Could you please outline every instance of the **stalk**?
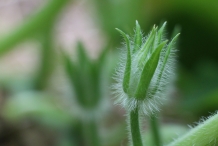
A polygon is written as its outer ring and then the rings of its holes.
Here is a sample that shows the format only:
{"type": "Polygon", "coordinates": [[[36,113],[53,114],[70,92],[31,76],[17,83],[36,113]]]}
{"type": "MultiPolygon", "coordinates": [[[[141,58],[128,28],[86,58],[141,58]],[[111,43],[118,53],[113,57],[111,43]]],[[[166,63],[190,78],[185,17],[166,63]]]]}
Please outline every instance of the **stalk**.
{"type": "Polygon", "coordinates": [[[132,132],[130,132],[132,140],[132,145],[135,146],[143,146],[141,138],[141,134],[140,130],[139,121],[138,108],[134,109],[136,110],[130,112],[130,131],[132,132]]]}
{"type": "Polygon", "coordinates": [[[87,146],[100,146],[100,142],[99,138],[98,127],[97,122],[93,119],[89,121],[86,121],[84,124],[84,130],[83,128],[84,132],[85,144],[87,146]]]}
{"type": "Polygon", "coordinates": [[[167,146],[199,146],[214,145],[216,142],[217,137],[218,139],[218,114],[215,114],[215,115],[211,117],[207,120],[203,122],[194,128],[186,134],[184,136],[180,137],[170,144],[167,146]]]}
{"type": "Polygon", "coordinates": [[[45,88],[50,76],[51,76],[52,71],[54,66],[54,54],[55,56],[52,40],[52,25],[51,27],[44,30],[41,35],[41,43],[42,47],[40,51],[41,51],[41,56],[40,54],[41,59],[40,60],[41,62],[39,70],[35,83],[35,88],[39,90],[41,90],[45,88]]]}
{"type": "Polygon", "coordinates": [[[153,145],[156,146],[162,146],[161,137],[159,129],[159,122],[157,117],[156,116],[158,115],[152,115],[150,121],[151,130],[152,134],[153,145]]]}

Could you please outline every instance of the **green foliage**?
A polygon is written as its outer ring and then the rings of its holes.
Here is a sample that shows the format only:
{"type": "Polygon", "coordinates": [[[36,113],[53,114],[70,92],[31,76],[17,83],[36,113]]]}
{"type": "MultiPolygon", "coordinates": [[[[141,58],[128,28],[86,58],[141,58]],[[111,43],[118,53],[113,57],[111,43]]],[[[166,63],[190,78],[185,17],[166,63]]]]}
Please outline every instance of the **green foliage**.
{"type": "Polygon", "coordinates": [[[66,3],[70,1],[71,0],[63,0],[59,1],[55,0],[56,1],[52,1],[39,12],[33,16],[27,21],[26,21],[10,33],[6,36],[0,40],[0,53],[1,57],[3,55],[12,49],[14,48],[12,47],[19,43],[25,39],[29,38],[42,31],[42,29],[46,29],[51,26],[59,12],[66,3]],[[46,24],[45,22],[46,19],[46,24]]]}
{"type": "MultiPolygon", "coordinates": [[[[126,42],[127,52],[127,56],[123,62],[126,64],[121,64],[120,70],[124,65],[123,71],[118,70],[117,77],[118,84],[114,86],[118,95],[118,102],[120,102],[127,111],[129,115],[129,120],[131,144],[134,146],[142,146],[139,117],[141,113],[150,115],[158,109],[158,104],[154,101],[162,99],[165,91],[166,82],[169,82],[170,78],[170,74],[166,76],[166,73],[171,72],[172,64],[173,48],[173,44],[178,35],[176,35],[168,45],[166,45],[167,41],[163,37],[164,28],[166,23],[158,30],[155,26],[145,41],[142,37],[142,33],[139,25],[136,21],[136,33],[134,39],[134,44],[130,44],[130,39],[125,33],[118,29],[118,30],[124,38],[126,42]],[[121,86],[123,88],[117,88],[121,86]]],[[[153,128],[156,129],[155,125],[154,123],[153,128]]]]}
{"type": "Polygon", "coordinates": [[[116,91],[118,98],[117,102],[123,104],[123,107],[130,111],[136,109],[134,108],[139,108],[139,111],[148,115],[158,110],[158,104],[154,101],[161,100],[161,96],[165,93],[167,83],[169,82],[172,75],[174,63],[174,52],[173,45],[178,36],[177,34],[168,45],[166,45],[167,41],[164,39],[163,35],[165,24],[158,30],[154,26],[148,37],[145,39],[141,37],[142,32],[141,31],[138,22],[136,22],[136,32],[135,36],[138,36],[138,38],[133,40],[136,44],[130,44],[130,40],[128,36],[122,31],[118,30],[124,37],[126,42],[127,50],[127,56],[121,62],[119,69],[116,75],[117,83],[114,87],[116,91]],[[142,44],[140,45],[137,50],[135,49],[138,44],[142,44]]]}
{"type": "Polygon", "coordinates": [[[70,80],[70,85],[71,83],[74,93],[75,91],[77,101],[82,108],[87,109],[94,109],[100,106],[105,95],[107,95],[105,89],[107,85],[110,73],[104,71],[109,69],[107,63],[108,55],[105,54],[110,53],[106,50],[102,51],[102,52],[97,60],[94,60],[88,57],[85,49],[82,43],[78,43],[77,48],[77,60],[73,62],[70,58],[66,53],[62,53],[63,55],[64,65],[66,73],[70,80]]]}
{"type": "MultiPolygon", "coordinates": [[[[121,28],[130,34],[136,18],[140,20],[141,26],[136,22],[135,34],[131,37],[118,29],[126,43],[126,50],[122,52],[124,56],[118,68],[116,79],[118,83],[114,87],[118,97],[116,102],[122,105],[127,111],[130,140],[134,146],[151,145],[159,146],[169,144],[170,146],[215,145],[217,137],[217,114],[205,120],[184,135],[184,128],[163,125],[159,127],[158,114],[153,114],[160,110],[160,105],[166,97],[167,87],[172,80],[174,75],[175,55],[176,51],[174,45],[179,35],[180,29],[176,28],[169,42],[165,39],[167,35],[166,30],[173,30],[174,24],[179,23],[182,27],[181,44],[178,45],[179,49],[179,71],[177,84],[179,88],[174,92],[177,98],[172,100],[173,105],[169,105],[168,110],[164,114],[177,117],[179,122],[189,123],[188,117],[192,117],[195,121],[200,115],[207,115],[217,109],[218,100],[217,55],[218,20],[216,16],[217,8],[217,2],[212,0],[208,1],[186,1],[180,0],[176,1],[170,0],[163,1],[125,0],[92,0],[97,12],[96,21],[107,37],[106,43],[114,45],[120,41],[119,35],[114,31],[114,27],[121,28]],[[145,135],[142,133],[141,118],[145,114],[151,116],[150,128],[145,135]],[[141,28],[147,31],[152,23],[162,21],[163,17],[170,23],[166,28],[166,22],[159,28],[154,26],[148,36],[144,37],[141,28]],[[175,132],[178,134],[177,138],[172,143],[172,138],[176,138],[175,132]],[[208,61],[199,61],[203,58],[208,61]]],[[[0,39],[0,56],[3,56],[13,49],[16,45],[28,39],[33,39],[38,41],[42,45],[40,52],[40,59],[39,67],[34,77],[25,76],[21,77],[15,76],[7,78],[0,77],[1,92],[3,97],[7,97],[3,107],[0,117],[2,119],[10,121],[14,124],[27,120],[34,121],[48,128],[60,130],[59,135],[59,145],[100,146],[113,146],[117,144],[121,145],[121,139],[124,137],[125,125],[119,115],[114,114],[116,119],[105,118],[108,114],[110,110],[108,89],[110,80],[110,76],[116,57],[110,56],[109,49],[104,49],[96,60],[90,58],[83,44],[79,41],[74,58],[63,51],[61,55],[63,68],[68,80],[70,84],[70,92],[74,93],[71,101],[57,95],[56,99],[47,89],[50,78],[58,61],[54,46],[54,28],[57,18],[64,7],[71,0],[50,0],[47,5],[38,12],[5,36],[0,39]],[[60,102],[56,102],[64,100],[70,104],[71,108],[67,107],[60,102]],[[113,127],[112,124],[118,125],[113,127]]],[[[167,117],[164,121],[172,118],[167,117]]]]}
{"type": "Polygon", "coordinates": [[[70,83],[73,91],[75,92],[76,101],[79,106],[78,110],[79,110],[80,115],[77,116],[81,120],[83,129],[82,128],[84,138],[87,146],[94,146],[103,145],[99,135],[99,119],[104,117],[104,112],[108,110],[107,102],[108,90],[110,76],[111,70],[111,62],[109,62],[110,58],[110,54],[108,49],[103,50],[99,56],[96,60],[91,59],[87,54],[86,50],[80,41],[77,46],[77,59],[73,61],[70,58],[66,53],[62,52],[63,60],[63,64],[70,83]]]}
{"type": "Polygon", "coordinates": [[[50,96],[45,94],[46,93],[34,92],[26,92],[18,94],[10,98],[4,106],[3,111],[4,116],[8,119],[14,122],[17,121],[27,118],[37,121],[42,124],[42,125],[56,128],[60,128],[60,127],[64,128],[68,128],[74,123],[76,123],[76,120],[71,115],[69,112],[62,109],[58,107],[59,105],[55,101],[55,99],[50,96]]]}

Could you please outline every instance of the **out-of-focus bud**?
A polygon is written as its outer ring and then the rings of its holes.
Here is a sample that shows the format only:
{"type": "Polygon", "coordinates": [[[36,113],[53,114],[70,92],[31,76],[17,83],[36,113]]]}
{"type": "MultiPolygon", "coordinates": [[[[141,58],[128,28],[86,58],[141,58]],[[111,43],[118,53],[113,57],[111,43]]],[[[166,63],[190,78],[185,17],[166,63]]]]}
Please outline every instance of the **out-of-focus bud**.
{"type": "Polygon", "coordinates": [[[98,117],[102,117],[102,113],[107,112],[110,106],[108,102],[110,77],[113,64],[110,64],[115,62],[111,61],[111,54],[108,48],[103,50],[100,54],[98,58],[94,59],[90,58],[87,53],[85,48],[80,41],[77,46],[76,58],[73,62],[67,53],[63,53],[63,62],[68,79],[74,93],[75,107],[76,111],[78,111],[77,116],[83,118],[90,118],[90,119],[98,117]]]}

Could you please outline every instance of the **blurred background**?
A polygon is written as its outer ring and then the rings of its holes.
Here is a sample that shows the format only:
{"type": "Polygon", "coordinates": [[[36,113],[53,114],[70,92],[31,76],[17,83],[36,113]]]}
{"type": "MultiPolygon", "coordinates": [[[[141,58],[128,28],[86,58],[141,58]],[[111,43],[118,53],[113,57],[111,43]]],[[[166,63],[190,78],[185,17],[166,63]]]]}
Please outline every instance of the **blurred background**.
{"type": "MultiPolygon", "coordinates": [[[[200,120],[202,116],[206,117],[218,109],[218,19],[218,2],[214,0],[204,1],[194,0],[190,1],[186,0],[102,0],[46,0],[0,0],[0,128],[0,146],[69,146],[124,146],[128,144],[125,120],[125,110],[118,106],[113,105],[113,94],[111,93],[112,75],[115,69],[119,56],[118,50],[122,45],[122,38],[114,28],[119,28],[130,34],[134,34],[135,21],[137,20],[146,35],[154,24],[160,25],[167,20],[167,29],[166,36],[170,39],[175,28],[181,31],[177,45],[177,78],[170,94],[160,113],[161,132],[165,145],[189,129],[187,125],[191,125],[195,122],[200,120]]],[[[145,128],[147,132],[143,136],[146,144],[150,145],[149,125],[145,118],[145,128]]]]}

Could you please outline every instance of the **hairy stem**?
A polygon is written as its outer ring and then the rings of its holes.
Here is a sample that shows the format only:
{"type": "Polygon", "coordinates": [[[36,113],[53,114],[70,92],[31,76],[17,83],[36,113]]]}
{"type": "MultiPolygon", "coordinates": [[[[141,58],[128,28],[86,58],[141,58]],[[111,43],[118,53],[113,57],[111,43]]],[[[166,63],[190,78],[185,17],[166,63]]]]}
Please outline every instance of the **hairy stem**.
{"type": "Polygon", "coordinates": [[[199,146],[214,145],[216,142],[217,137],[218,139],[218,114],[216,114],[208,119],[189,131],[188,133],[181,137],[180,137],[170,144],[167,146],[199,146]]]}
{"type": "Polygon", "coordinates": [[[153,145],[156,146],[162,146],[160,133],[159,128],[159,122],[157,116],[158,115],[152,115],[150,121],[151,130],[152,134],[153,145]]]}
{"type": "Polygon", "coordinates": [[[130,112],[130,131],[132,132],[130,132],[132,140],[132,142],[133,146],[143,146],[141,138],[140,128],[139,123],[139,119],[138,108],[134,109],[136,110],[130,112]]]}

